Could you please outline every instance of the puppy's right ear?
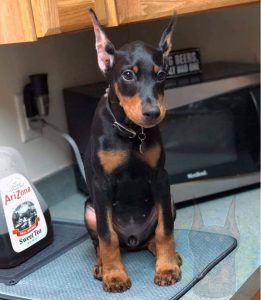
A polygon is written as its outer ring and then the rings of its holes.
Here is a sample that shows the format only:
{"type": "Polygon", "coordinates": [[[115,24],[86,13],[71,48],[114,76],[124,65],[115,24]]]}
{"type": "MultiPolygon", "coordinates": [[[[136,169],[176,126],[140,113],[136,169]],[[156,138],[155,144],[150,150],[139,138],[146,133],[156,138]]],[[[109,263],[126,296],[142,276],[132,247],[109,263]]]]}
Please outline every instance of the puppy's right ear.
{"type": "Polygon", "coordinates": [[[171,50],[172,46],[172,39],[173,31],[174,31],[177,19],[177,14],[175,10],[173,13],[173,15],[169,23],[163,33],[160,40],[159,44],[159,48],[161,51],[163,55],[163,59],[165,63],[166,61],[166,60],[171,50]]]}
{"type": "Polygon", "coordinates": [[[97,54],[98,64],[102,72],[106,75],[106,74],[111,68],[114,62],[114,59],[115,49],[113,45],[108,39],[102,29],[97,17],[95,13],[92,9],[89,9],[89,14],[91,18],[94,30],[96,42],[96,48],[97,54]]]}

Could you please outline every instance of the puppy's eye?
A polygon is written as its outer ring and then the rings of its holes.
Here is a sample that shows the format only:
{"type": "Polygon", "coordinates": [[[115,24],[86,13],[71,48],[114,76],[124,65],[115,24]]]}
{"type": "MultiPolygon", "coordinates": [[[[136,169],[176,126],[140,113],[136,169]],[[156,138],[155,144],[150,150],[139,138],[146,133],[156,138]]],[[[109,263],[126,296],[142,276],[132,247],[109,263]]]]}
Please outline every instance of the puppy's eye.
{"type": "Polygon", "coordinates": [[[167,76],[167,73],[163,71],[159,71],[157,74],[156,79],[157,81],[161,82],[165,80],[167,76]]]}
{"type": "Polygon", "coordinates": [[[123,72],[122,75],[123,79],[127,81],[129,81],[134,80],[135,76],[133,72],[134,71],[129,70],[127,70],[123,72]]]}

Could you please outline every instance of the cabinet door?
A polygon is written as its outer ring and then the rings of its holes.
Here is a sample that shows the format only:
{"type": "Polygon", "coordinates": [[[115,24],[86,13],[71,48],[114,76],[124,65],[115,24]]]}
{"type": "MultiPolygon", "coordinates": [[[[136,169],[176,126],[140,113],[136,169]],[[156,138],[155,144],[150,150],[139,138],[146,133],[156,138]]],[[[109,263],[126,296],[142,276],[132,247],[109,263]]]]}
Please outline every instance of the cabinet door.
{"type": "Polygon", "coordinates": [[[36,29],[37,37],[42,37],[50,35],[57,34],[70,31],[82,29],[91,26],[91,21],[88,14],[88,9],[93,8],[98,16],[101,23],[104,24],[106,23],[106,17],[105,0],[31,0],[35,24],[36,29]]]}
{"type": "MultiPolygon", "coordinates": [[[[180,14],[184,14],[204,11],[212,9],[238,5],[250,3],[259,2],[259,0],[152,0],[115,0],[116,5],[117,17],[118,23],[120,24],[133,22],[151,19],[157,19],[168,16],[172,15],[174,9],[180,14]]],[[[112,0],[106,0],[110,2],[112,0]]]]}
{"type": "Polygon", "coordinates": [[[31,6],[31,0],[1,0],[0,3],[0,44],[10,43],[14,43],[32,41],[36,41],[36,36],[33,17],[31,6]]]}

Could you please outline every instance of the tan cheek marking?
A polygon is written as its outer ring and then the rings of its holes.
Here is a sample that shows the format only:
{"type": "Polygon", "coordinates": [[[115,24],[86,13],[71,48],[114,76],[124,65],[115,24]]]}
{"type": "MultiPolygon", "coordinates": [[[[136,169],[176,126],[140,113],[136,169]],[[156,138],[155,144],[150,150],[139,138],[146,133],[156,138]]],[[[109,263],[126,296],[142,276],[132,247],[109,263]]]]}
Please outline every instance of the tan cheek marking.
{"type": "Polygon", "coordinates": [[[101,151],[98,151],[98,156],[103,167],[106,173],[111,173],[123,163],[126,159],[128,155],[127,151],[119,150],[111,150],[107,151],[103,150],[99,150],[101,151]]]}
{"type": "Polygon", "coordinates": [[[155,168],[157,165],[158,161],[160,157],[161,152],[161,148],[159,144],[157,144],[145,150],[143,154],[140,154],[139,152],[139,157],[147,163],[151,168],[155,168]]]}
{"type": "Polygon", "coordinates": [[[164,103],[164,97],[163,95],[159,95],[158,101],[159,105],[160,113],[160,120],[158,121],[162,121],[164,118],[166,114],[166,109],[164,103]]]}
{"type": "Polygon", "coordinates": [[[141,100],[137,94],[132,97],[127,97],[120,94],[117,84],[115,84],[115,91],[118,98],[120,102],[120,104],[124,110],[124,111],[129,119],[133,121],[135,123],[142,123],[142,118],[143,120],[142,113],[141,104],[141,100]]]}
{"type": "Polygon", "coordinates": [[[135,74],[137,74],[139,70],[138,66],[136,65],[134,66],[133,66],[132,70],[133,70],[135,74]]]}

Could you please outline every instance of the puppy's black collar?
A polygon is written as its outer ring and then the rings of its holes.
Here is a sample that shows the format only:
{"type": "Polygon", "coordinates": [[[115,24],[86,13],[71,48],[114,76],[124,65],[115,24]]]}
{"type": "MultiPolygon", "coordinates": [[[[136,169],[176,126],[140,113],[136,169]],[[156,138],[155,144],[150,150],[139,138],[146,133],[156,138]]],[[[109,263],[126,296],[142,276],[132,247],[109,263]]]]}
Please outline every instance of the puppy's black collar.
{"type": "Polygon", "coordinates": [[[121,123],[117,121],[117,120],[111,108],[110,102],[109,99],[109,88],[107,88],[104,96],[106,100],[106,107],[113,120],[113,125],[120,133],[122,135],[131,139],[135,138],[137,136],[137,132],[132,129],[127,127],[121,123]]]}
{"type": "Polygon", "coordinates": [[[131,139],[138,138],[140,142],[139,146],[139,150],[142,155],[144,152],[144,142],[146,138],[146,134],[144,133],[144,129],[145,128],[141,127],[141,131],[138,133],[134,130],[131,128],[126,127],[126,126],[119,122],[117,120],[111,108],[109,97],[109,88],[107,88],[104,96],[106,100],[106,106],[107,110],[111,116],[113,120],[113,125],[119,132],[121,136],[127,137],[131,139]]]}

